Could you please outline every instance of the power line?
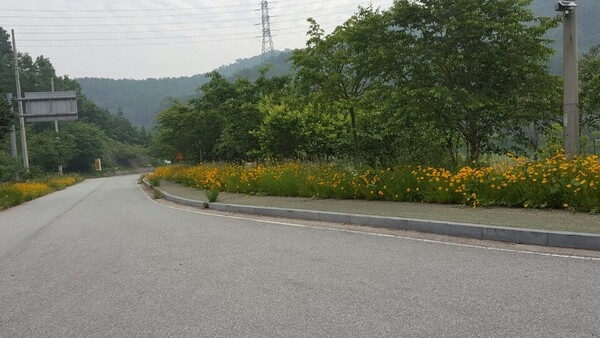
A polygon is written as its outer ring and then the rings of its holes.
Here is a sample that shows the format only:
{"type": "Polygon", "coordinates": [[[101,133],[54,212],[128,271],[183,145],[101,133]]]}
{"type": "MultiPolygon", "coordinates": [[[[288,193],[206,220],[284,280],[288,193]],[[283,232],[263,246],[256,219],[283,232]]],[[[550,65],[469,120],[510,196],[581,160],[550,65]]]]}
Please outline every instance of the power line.
{"type": "MultiPolygon", "coordinates": [[[[54,8],[48,9],[33,9],[25,8],[27,9],[11,8],[0,8],[0,12],[4,13],[9,12],[38,12],[47,13],[90,12],[94,13],[111,12],[109,13],[128,12],[177,11],[200,10],[202,11],[215,9],[248,8],[253,4],[243,4],[241,5],[233,5],[188,7],[168,8],[170,7],[160,8],[110,9],[91,9],[81,8],[58,9],[54,8]]],[[[296,2],[289,4],[278,5],[278,8],[303,7],[314,4],[322,4],[327,1],[317,0],[316,1],[296,2]]],[[[365,1],[358,2],[346,5],[356,6],[365,5],[365,1]]],[[[228,10],[221,13],[232,13],[228,10]]],[[[368,2],[372,3],[373,1],[368,2]]]]}
{"type": "MultiPolygon", "coordinates": [[[[244,17],[231,19],[215,18],[208,20],[187,22],[152,20],[148,22],[110,23],[101,24],[91,23],[72,25],[74,24],[23,24],[15,25],[28,28],[39,27],[57,28],[52,31],[25,31],[20,33],[24,36],[21,40],[27,42],[24,47],[38,47],[42,48],[61,47],[93,47],[171,45],[210,43],[225,41],[253,40],[261,37],[257,36],[249,21],[254,19],[244,17]],[[75,35],[74,38],[66,38],[62,37],[49,39],[35,38],[39,35],[60,35],[64,34],[75,35]],[[101,27],[106,29],[89,31],[72,31],[83,27],[101,27]],[[208,24],[228,22],[232,24],[206,29],[208,24]],[[199,29],[208,33],[200,34],[175,35],[162,33],[197,33],[199,29]],[[101,44],[90,44],[95,41],[113,41],[113,43],[101,44]],[[137,30],[125,30],[126,25],[138,28],[137,30]],[[156,36],[142,36],[146,33],[161,33],[156,36]],[[253,29],[245,33],[240,32],[240,28],[253,29]],[[154,26],[154,29],[138,29],[144,26],[154,26]],[[223,32],[227,29],[235,29],[235,32],[223,32]],[[170,25],[162,30],[155,28],[170,25]],[[114,27],[116,30],[107,30],[114,27]],[[183,28],[172,28],[178,26],[183,28]]],[[[329,13],[325,16],[330,20],[318,20],[321,25],[340,23],[335,17],[335,15],[348,13],[341,9],[357,5],[353,3],[312,10],[294,11],[295,16],[281,15],[276,22],[281,24],[290,23],[272,31],[270,27],[270,20],[273,16],[268,12],[263,14],[261,7],[263,46],[266,52],[275,49],[271,47],[273,36],[283,36],[301,33],[306,33],[306,27],[302,24],[309,13],[329,13]],[[301,18],[297,15],[307,15],[301,18]]],[[[311,1],[284,6],[276,5],[277,10],[283,7],[293,7],[315,3],[322,4],[322,1],[311,1]]],[[[242,7],[238,6],[218,6],[214,8],[242,7]]],[[[158,16],[150,17],[155,20],[158,16]]],[[[169,17],[166,15],[158,17],[169,17]]]]}
{"type": "MultiPolygon", "coordinates": [[[[206,16],[212,20],[203,20],[203,22],[221,22],[226,21],[255,20],[251,17],[240,17],[233,19],[224,19],[214,17],[215,14],[248,13],[248,11],[242,11],[234,12],[228,11],[226,12],[215,13],[195,14],[190,13],[184,14],[145,15],[105,16],[56,16],[52,17],[48,16],[22,16],[0,15],[0,18],[7,18],[48,19],[100,19],[116,19],[147,18],[160,18],[179,17],[183,16],[188,17],[195,17],[199,19],[206,16]]],[[[22,27],[79,27],[112,26],[126,26],[131,25],[131,21],[126,23],[96,23],[74,24],[58,24],[54,23],[36,24],[22,24],[20,23],[10,24],[11,26],[22,27]]],[[[316,13],[322,13],[331,11],[335,14],[344,12],[346,11],[332,11],[339,9],[359,6],[363,3],[354,3],[350,4],[339,5],[321,9],[298,11],[294,11],[295,16],[316,13]]],[[[168,21],[163,24],[176,25],[191,23],[195,22],[168,21]]],[[[309,2],[304,4],[321,3],[323,2],[309,2]]],[[[291,7],[299,6],[299,4],[286,6],[291,7]]],[[[277,17],[272,15],[269,17],[277,17]]]]}
{"type": "Polygon", "coordinates": [[[114,14],[103,16],[76,16],[72,15],[68,16],[49,16],[15,15],[1,15],[0,13],[0,18],[4,18],[39,19],[99,19],[140,18],[154,18],[173,17],[192,16],[196,17],[201,16],[201,17],[206,16],[210,17],[216,14],[225,14],[248,13],[248,10],[241,10],[237,11],[216,12],[204,13],[188,13],[166,14],[154,14],[124,15],[114,15],[114,14]]]}
{"type": "MultiPolygon", "coordinates": [[[[262,37],[254,35],[250,36],[245,36],[233,35],[227,34],[225,38],[196,40],[176,41],[172,41],[173,37],[148,38],[146,39],[101,39],[91,40],[87,39],[67,40],[25,40],[28,42],[54,42],[58,41],[63,42],[83,42],[87,41],[91,42],[98,41],[128,41],[130,42],[103,44],[99,44],[95,43],[91,44],[27,44],[23,44],[20,46],[30,48],[34,47],[39,48],[65,48],[72,47],[70,48],[83,47],[81,48],[98,47],[127,46],[142,46],[165,45],[178,45],[187,44],[210,43],[229,41],[252,40],[257,40],[262,37]],[[160,41],[136,43],[137,41],[150,39],[170,40],[168,41],[160,41]]],[[[282,36],[296,34],[306,32],[303,30],[297,30],[276,34],[276,36],[282,36]]],[[[279,30],[273,30],[272,32],[284,31],[286,29],[281,29],[279,30]]],[[[213,35],[213,37],[220,36],[217,34],[213,35]]],[[[204,36],[197,36],[194,38],[201,37],[206,37],[204,36]]]]}
{"type": "Polygon", "coordinates": [[[81,12],[119,12],[142,11],[167,11],[186,10],[203,9],[226,8],[249,7],[253,5],[248,4],[246,5],[231,5],[215,6],[193,7],[164,8],[149,8],[127,9],[76,9],[72,8],[66,9],[58,9],[54,8],[50,9],[24,9],[4,8],[0,8],[0,11],[6,12],[10,11],[19,12],[70,12],[74,11],[81,12]]]}
{"type": "MultiPolygon", "coordinates": [[[[34,42],[47,42],[60,41],[64,42],[75,41],[104,41],[111,40],[109,41],[120,40],[126,41],[133,40],[143,40],[166,39],[174,39],[197,38],[209,37],[230,36],[235,36],[245,38],[238,31],[233,33],[221,33],[209,34],[177,36],[170,35],[168,36],[136,37],[106,37],[84,38],[83,37],[77,38],[23,38],[19,41],[34,42]]],[[[304,32],[305,30],[298,29],[297,27],[286,27],[288,28],[271,29],[271,32],[292,31],[291,33],[295,33],[304,32]]],[[[179,32],[183,31],[192,32],[197,32],[197,30],[174,30],[171,32],[179,32]]],[[[261,37],[256,37],[254,33],[245,33],[248,34],[252,34],[252,38],[259,38],[261,37]]],[[[119,32],[115,32],[111,34],[122,34],[119,32]]],[[[48,33],[52,35],[57,33],[48,33]]]]}

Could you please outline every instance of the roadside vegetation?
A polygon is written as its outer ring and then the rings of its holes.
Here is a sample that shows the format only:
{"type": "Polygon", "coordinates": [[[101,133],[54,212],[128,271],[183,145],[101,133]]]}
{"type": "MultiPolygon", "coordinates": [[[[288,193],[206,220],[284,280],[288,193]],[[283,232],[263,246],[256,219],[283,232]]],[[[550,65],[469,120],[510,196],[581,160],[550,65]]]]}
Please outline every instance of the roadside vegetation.
{"type": "MultiPolygon", "coordinates": [[[[390,9],[359,8],[355,14],[328,35],[315,20],[310,19],[306,48],[295,50],[291,57],[293,73],[272,77],[268,66],[254,79],[241,77],[231,80],[216,72],[208,73],[209,81],[198,88],[198,94],[189,100],[175,100],[157,115],[155,133],[151,148],[155,156],[174,163],[243,162],[260,162],[265,160],[350,163],[358,167],[433,166],[454,170],[489,157],[511,153],[534,160],[553,156],[562,146],[562,78],[548,71],[548,61],[554,52],[545,34],[560,24],[561,17],[534,17],[526,1],[509,0],[493,1],[467,1],[433,0],[425,5],[410,1],[396,1],[390,9]]],[[[580,60],[581,155],[600,153],[600,76],[600,49],[594,46],[580,60]]]]}
{"type": "Polygon", "coordinates": [[[324,198],[382,200],[389,201],[464,204],[474,206],[505,206],[509,207],[566,209],[594,213],[600,212],[600,164],[598,156],[591,155],[569,160],[559,154],[542,161],[529,162],[524,158],[510,156],[501,161],[493,163],[478,163],[455,170],[449,170],[438,167],[404,166],[380,168],[356,168],[347,165],[292,162],[257,164],[251,167],[227,164],[201,164],[192,166],[178,165],[159,167],[145,178],[156,185],[161,180],[169,180],[191,187],[207,191],[223,191],[236,193],[324,198]]]}
{"type": "Polygon", "coordinates": [[[306,48],[295,50],[291,57],[294,72],[285,76],[269,76],[268,67],[253,81],[241,77],[231,81],[216,72],[208,74],[210,81],[200,87],[198,96],[186,102],[175,101],[158,115],[153,150],[155,155],[179,164],[158,168],[150,178],[154,183],[166,179],[208,191],[217,190],[240,193],[349,199],[359,199],[534,208],[555,208],[597,213],[600,204],[598,151],[600,146],[600,47],[593,47],[581,58],[580,135],[581,154],[573,159],[564,158],[562,148],[562,79],[548,71],[548,61],[554,52],[546,33],[561,24],[561,17],[535,17],[527,6],[532,2],[516,0],[476,1],[435,0],[419,2],[400,0],[387,9],[359,8],[355,14],[328,35],[315,20],[310,19],[306,48]]]}
{"type": "Polygon", "coordinates": [[[24,167],[22,157],[24,153],[21,142],[17,142],[16,157],[12,154],[10,134],[14,127],[16,141],[22,137],[15,103],[6,101],[5,93],[10,93],[16,98],[16,89],[12,45],[7,31],[0,27],[0,209],[11,207],[64,188],[83,180],[80,175],[91,176],[104,175],[138,167],[149,166],[148,146],[150,141],[150,134],[143,129],[134,127],[124,116],[122,112],[114,114],[97,106],[83,95],[78,82],[66,76],[57,76],[51,61],[43,56],[33,57],[26,53],[18,53],[21,92],[33,92],[73,90],[77,94],[78,121],[59,121],[59,132],[55,131],[55,122],[27,123],[25,129],[28,144],[29,168],[24,167]],[[104,171],[96,173],[94,165],[96,159],[101,159],[104,171]],[[56,175],[60,166],[65,176],[56,175]]]}
{"type": "Polygon", "coordinates": [[[70,176],[51,177],[43,179],[13,183],[8,183],[0,184],[0,210],[20,204],[65,188],[81,181],[81,177],[77,175],[68,175],[70,176]]]}

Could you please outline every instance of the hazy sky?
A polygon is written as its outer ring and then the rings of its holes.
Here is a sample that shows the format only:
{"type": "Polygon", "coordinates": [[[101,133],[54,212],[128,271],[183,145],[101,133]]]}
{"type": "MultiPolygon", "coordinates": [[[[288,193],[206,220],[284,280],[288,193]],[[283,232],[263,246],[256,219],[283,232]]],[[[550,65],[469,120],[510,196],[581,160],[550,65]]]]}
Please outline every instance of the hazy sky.
{"type": "MultiPolygon", "coordinates": [[[[259,55],[262,47],[261,0],[208,1],[204,0],[137,0],[119,1],[93,0],[22,0],[18,1],[4,1],[0,6],[0,24],[6,31],[15,30],[17,49],[34,57],[41,55],[50,59],[59,75],[67,75],[72,78],[85,77],[130,78],[135,79],[188,76],[207,72],[222,65],[233,63],[237,59],[259,55]]],[[[299,48],[306,46],[307,17],[315,18],[327,33],[350,17],[359,5],[386,8],[392,4],[392,0],[359,1],[355,0],[279,0],[268,2],[273,43],[276,50],[299,48]]]]}

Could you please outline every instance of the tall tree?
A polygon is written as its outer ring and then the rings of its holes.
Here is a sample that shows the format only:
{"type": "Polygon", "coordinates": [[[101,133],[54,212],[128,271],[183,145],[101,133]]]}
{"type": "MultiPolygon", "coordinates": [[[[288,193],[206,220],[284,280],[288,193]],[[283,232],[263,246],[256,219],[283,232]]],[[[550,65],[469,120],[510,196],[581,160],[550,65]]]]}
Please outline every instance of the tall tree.
{"type": "Polygon", "coordinates": [[[12,66],[12,61],[13,57],[12,52],[12,47],[9,34],[0,26],[0,139],[3,139],[4,135],[9,131],[15,120],[15,115],[11,111],[9,103],[5,99],[5,93],[12,93],[14,89],[14,69],[12,66]]]}
{"type": "Polygon", "coordinates": [[[266,68],[261,71],[258,79],[252,83],[249,79],[237,78],[233,84],[236,92],[235,96],[224,103],[224,128],[220,137],[218,146],[218,151],[224,160],[254,160],[259,152],[260,146],[259,141],[254,133],[260,126],[263,120],[261,113],[258,106],[261,99],[271,95],[279,95],[286,87],[289,81],[289,77],[278,77],[266,78],[267,69],[266,68]]]}
{"type": "Polygon", "coordinates": [[[170,107],[160,112],[156,118],[155,139],[153,145],[153,152],[158,156],[168,160],[185,160],[191,163],[214,160],[214,147],[222,129],[221,124],[221,118],[215,114],[210,110],[197,110],[192,105],[188,105],[175,100],[170,107]]]}
{"type": "Polygon", "coordinates": [[[308,33],[309,37],[306,48],[294,52],[292,58],[296,74],[296,84],[314,99],[324,102],[334,103],[343,111],[347,113],[349,124],[349,129],[352,136],[352,148],[355,159],[359,156],[359,128],[357,124],[357,111],[361,106],[360,99],[369,91],[381,84],[382,78],[381,71],[374,67],[374,57],[379,47],[377,33],[383,30],[380,13],[369,8],[359,8],[358,12],[343,24],[335,29],[330,35],[324,35],[324,31],[314,19],[308,19],[310,26],[308,33]]]}
{"type": "Polygon", "coordinates": [[[274,95],[263,98],[258,105],[263,120],[259,128],[251,133],[258,138],[261,148],[261,154],[269,158],[326,160],[335,155],[340,153],[340,141],[348,138],[343,134],[345,130],[343,113],[337,115],[325,111],[317,104],[300,102],[299,98],[292,91],[286,95],[274,95]]]}
{"type": "Polygon", "coordinates": [[[29,133],[28,141],[29,149],[29,156],[31,165],[38,167],[46,172],[55,172],[59,166],[65,166],[72,160],[77,149],[77,144],[74,135],[62,131],[58,134],[53,130],[48,129],[41,132],[35,133],[29,133]]]}
{"type": "Polygon", "coordinates": [[[547,61],[552,52],[544,35],[548,29],[556,25],[556,20],[548,18],[535,18],[528,8],[531,0],[425,0],[419,1],[397,0],[387,13],[388,52],[383,61],[398,86],[405,89],[419,118],[435,122],[435,127],[452,138],[457,134],[463,140],[470,160],[477,160],[482,152],[491,149],[493,136],[506,131],[517,123],[524,123],[537,119],[540,113],[532,110],[531,99],[539,95],[534,91],[541,84],[551,82],[546,67],[547,61]]]}
{"type": "Polygon", "coordinates": [[[107,151],[109,140],[103,131],[97,126],[93,124],[80,121],[73,121],[65,124],[62,128],[64,134],[70,135],[75,141],[75,147],[72,152],[72,156],[65,167],[70,171],[85,172],[93,171],[95,159],[99,158],[102,159],[107,151]]]}
{"type": "Polygon", "coordinates": [[[14,82],[13,52],[12,45],[10,41],[10,36],[7,31],[0,27],[0,94],[9,93],[13,93],[15,89],[14,82]]]}

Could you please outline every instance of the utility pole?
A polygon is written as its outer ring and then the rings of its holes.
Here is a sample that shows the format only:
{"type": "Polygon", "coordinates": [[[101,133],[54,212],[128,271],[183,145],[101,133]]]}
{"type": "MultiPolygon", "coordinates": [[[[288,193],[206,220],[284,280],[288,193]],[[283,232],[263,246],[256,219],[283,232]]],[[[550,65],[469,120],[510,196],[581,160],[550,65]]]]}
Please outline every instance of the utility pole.
{"type": "Polygon", "coordinates": [[[576,10],[577,4],[573,1],[557,1],[556,10],[564,12],[563,33],[563,102],[564,124],[564,135],[565,157],[572,158],[579,154],[579,120],[578,93],[579,89],[578,76],[578,67],[577,54],[578,50],[577,43],[577,21],[576,10]]]}
{"type": "Polygon", "coordinates": [[[11,29],[13,51],[14,65],[16,85],[17,99],[18,111],[20,123],[21,131],[21,141],[23,157],[23,165],[26,171],[29,172],[29,164],[27,144],[26,138],[25,123],[25,119],[23,115],[23,106],[21,94],[20,79],[19,75],[18,56],[14,31],[15,30],[11,29]]]}
{"type": "MultiPolygon", "coordinates": [[[[54,121],[55,129],[55,130],[58,135],[59,131],[59,127],[58,120],[56,120],[54,121]]],[[[54,84],[54,77],[52,77],[51,80],[51,91],[53,92],[55,91],[54,84]]],[[[59,165],[58,170],[59,175],[62,175],[63,173],[63,169],[62,165],[59,165]]],[[[57,136],[57,139],[59,139],[59,136],[57,136]]]]}
{"type": "Polygon", "coordinates": [[[262,26],[262,51],[261,56],[264,60],[267,55],[267,53],[270,58],[274,57],[274,49],[271,32],[270,25],[270,18],[268,10],[268,0],[261,0],[262,26]]]}

